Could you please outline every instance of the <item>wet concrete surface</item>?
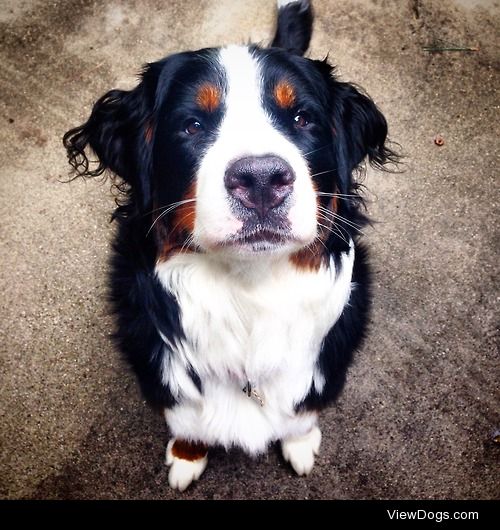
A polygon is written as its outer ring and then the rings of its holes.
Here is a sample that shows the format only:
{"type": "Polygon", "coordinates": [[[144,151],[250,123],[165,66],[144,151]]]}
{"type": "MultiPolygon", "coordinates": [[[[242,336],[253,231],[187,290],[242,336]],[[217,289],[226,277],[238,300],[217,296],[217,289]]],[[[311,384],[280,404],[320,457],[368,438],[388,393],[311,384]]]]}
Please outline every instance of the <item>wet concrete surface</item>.
{"type": "Polygon", "coordinates": [[[400,143],[406,158],[402,174],[369,173],[365,179],[370,214],[377,222],[364,238],[371,248],[375,273],[375,302],[370,336],[350,372],[346,389],[338,403],[321,415],[324,445],[309,478],[296,478],[274,448],[255,461],[238,452],[215,451],[202,480],[182,495],[169,491],[163,457],[168,434],[162,420],[143,401],[132,376],[109,339],[113,327],[106,301],[106,270],[113,227],[108,220],[114,205],[109,183],[93,181],[62,184],[69,172],[60,140],[63,132],[87,118],[92,102],[109,88],[131,88],[141,65],[172,52],[232,42],[268,41],[274,22],[273,0],[160,2],[156,0],[96,2],[92,0],[3,2],[0,11],[0,273],[0,497],[7,498],[311,499],[316,498],[499,498],[498,465],[500,447],[492,438],[499,426],[498,257],[499,2],[358,0],[316,1],[316,23],[310,57],[330,56],[343,79],[356,82],[368,91],[387,116],[392,139],[400,143]],[[478,50],[429,53],[422,48],[444,44],[478,50]],[[445,144],[438,148],[432,139],[441,133],[445,144]]]}

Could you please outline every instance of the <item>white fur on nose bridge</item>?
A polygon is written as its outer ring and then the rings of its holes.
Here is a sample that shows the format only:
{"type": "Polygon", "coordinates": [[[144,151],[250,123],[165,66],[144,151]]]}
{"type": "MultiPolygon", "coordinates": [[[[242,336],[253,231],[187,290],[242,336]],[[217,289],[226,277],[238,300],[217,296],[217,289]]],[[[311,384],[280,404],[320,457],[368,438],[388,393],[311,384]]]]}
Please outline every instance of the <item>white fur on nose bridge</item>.
{"type": "Polygon", "coordinates": [[[262,81],[258,63],[246,47],[230,46],[220,51],[220,61],[224,68],[227,80],[227,92],[225,101],[226,113],[220,129],[220,140],[229,143],[236,156],[266,154],[273,151],[284,148],[283,137],[274,128],[262,105],[262,81]]]}

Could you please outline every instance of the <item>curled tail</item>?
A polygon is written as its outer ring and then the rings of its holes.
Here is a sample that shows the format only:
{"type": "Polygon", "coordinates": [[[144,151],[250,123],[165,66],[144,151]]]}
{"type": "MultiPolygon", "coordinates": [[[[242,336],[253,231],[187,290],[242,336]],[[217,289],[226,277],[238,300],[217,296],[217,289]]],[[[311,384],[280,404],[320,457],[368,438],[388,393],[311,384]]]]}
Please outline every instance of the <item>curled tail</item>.
{"type": "Polygon", "coordinates": [[[294,54],[302,56],[308,48],[312,33],[313,12],[311,4],[309,0],[278,0],[278,18],[276,31],[271,46],[282,48],[294,54]]]}

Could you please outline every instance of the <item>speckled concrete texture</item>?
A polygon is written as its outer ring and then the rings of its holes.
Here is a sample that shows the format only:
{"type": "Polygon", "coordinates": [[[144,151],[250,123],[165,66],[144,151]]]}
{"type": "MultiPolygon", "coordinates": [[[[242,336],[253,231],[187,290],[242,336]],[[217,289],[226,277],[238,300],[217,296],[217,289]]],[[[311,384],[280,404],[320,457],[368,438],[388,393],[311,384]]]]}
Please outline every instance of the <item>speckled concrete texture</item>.
{"type": "Polygon", "coordinates": [[[316,27],[309,56],[322,58],[328,53],[343,79],[363,85],[386,114],[392,136],[406,156],[402,174],[368,173],[365,180],[370,213],[377,222],[364,238],[372,250],[375,278],[375,303],[369,339],[357,358],[340,401],[322,415],[323,447],[309,478],[296,478],[275,449],[255,461],[238,452],[215,451],[203,479],[182,495],[169,491],[163,457],[168,434],[162,420],[147,407],[109,338],[113,327],[106,301],[106,270],[113,225],[108,222],[114,205],[109,183],[97,181],[62,183],[69,172],[60,140],[64,131],[87,118],[92,102],[108,89],[133,87],[141,65],[175,51],[233,42],[266,42],[271,35],[275,13],[274,0],[168,1],[149,0],[96,2],[92,0],[1,2],[0,12],[0,293],[0,497],[7,498],[309,499],[316,498],[499,498],[498,465],[500,450],[492,435],[500,427],[498,382],[499,220],[498,166],[499,8],[496,1],[408,0],[316,0],[316,27]],[[426,52],[423,47],[443,44],[479,48],[474,51],[426,52]],[[446,141],[440,148],[433,143],[437,133],[446,141]]]}

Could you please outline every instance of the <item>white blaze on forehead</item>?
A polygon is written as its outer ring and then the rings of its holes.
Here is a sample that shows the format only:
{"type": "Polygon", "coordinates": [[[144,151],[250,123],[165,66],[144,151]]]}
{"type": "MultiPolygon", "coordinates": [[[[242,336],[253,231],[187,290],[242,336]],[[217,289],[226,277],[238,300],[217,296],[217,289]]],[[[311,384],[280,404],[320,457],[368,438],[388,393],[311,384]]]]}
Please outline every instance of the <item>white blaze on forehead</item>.
{"type": "Polygon", "coordinates": [[[262,102],[262,78],[258,62],[251,54],[247,47],[230,46],[221,50],[219,59],[225,71],[227,82],[227,92],[225,102],[226,114],[221,126],[221,136],[227,136],[233,144],[233,149],[239,150],[241,154],[255,155],[266,154],[276,149],[277,145],[268,143],[272,140],[279,143],[282,137],[272,126],[271,120],[264,110],[262,102]]]}
{"type": "Polygon", "coordinates": [[[218,59],[225,76],[226,90],[223,99],[225,114],[219,127],[216,140],[207,150],[201,162],[197,176],[197,194],[196,217],[194,234],[195,242],[205,248],[213,247],[238,231],[241,227],[241,222],[233,216],[224,183],[225,172],[231,163],[243,157],[270,155],[282,157],[291,166],[296,176],[289,217],[292,230],[296,238],[309,244],[316,233],[316,201],[307,164],[300,151],[287,137],[274,126],[271,116],[266,112],[263,102],[263,72],[258,59],[252,55],[247,46],[229,46],[220,50],[218,59]]]}

